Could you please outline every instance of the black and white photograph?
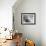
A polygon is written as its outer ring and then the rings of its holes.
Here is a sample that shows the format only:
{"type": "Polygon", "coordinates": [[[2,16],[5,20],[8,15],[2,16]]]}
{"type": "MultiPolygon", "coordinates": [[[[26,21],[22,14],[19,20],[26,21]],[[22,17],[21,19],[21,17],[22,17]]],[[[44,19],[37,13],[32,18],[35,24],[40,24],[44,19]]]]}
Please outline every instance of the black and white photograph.
{"type": "Polygon", "coordinates": [[[29,24],[33,25],[36,24],[36,14],[34,13],[21,13],[21,24],[26,25],[31,25],[29,24]]]}

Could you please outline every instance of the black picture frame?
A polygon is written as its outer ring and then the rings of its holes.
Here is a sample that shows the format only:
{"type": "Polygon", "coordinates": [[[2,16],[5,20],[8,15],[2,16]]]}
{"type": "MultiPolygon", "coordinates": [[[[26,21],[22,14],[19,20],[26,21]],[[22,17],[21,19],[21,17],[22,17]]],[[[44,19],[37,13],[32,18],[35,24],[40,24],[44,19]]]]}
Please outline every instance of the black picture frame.
{"type": "Polygon", "coordinates": [[[24,25],[35,25],[36,23],[36,13],[21,13],[21,24],[24,25]]]}

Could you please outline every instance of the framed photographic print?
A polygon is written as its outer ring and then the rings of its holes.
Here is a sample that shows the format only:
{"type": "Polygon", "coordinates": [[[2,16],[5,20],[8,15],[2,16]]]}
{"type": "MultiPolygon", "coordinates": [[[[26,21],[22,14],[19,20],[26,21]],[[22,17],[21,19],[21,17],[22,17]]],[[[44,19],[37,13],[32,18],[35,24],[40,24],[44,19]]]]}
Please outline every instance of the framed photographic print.
{"type": "Polygon", "coordinates": [[[36,24],[36,13],[21,13],[21,24],[26,25],[32,25],[36,24]]]}

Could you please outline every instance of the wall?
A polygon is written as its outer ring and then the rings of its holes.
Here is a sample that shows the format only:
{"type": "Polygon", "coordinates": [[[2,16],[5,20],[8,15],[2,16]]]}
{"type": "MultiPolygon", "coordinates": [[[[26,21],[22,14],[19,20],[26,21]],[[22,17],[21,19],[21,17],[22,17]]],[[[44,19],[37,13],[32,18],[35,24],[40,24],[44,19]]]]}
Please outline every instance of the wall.
{"type": "Polygon", "coordinates": [[[41,21],[40,19],[41,27],[41,34],[42,46],[46,46],[46,0],[42,0],[41,3],[41,17],[40,15],[41,21]]]}
{"type": "Polygon", "coordinates": [[[14,6],[13,5],[13,10],[15,22],[14,21],[15,26],[15,30],[18,30],[18,32],[22,32],[23,33],[23,37],[26,38],[30,39],[35,41],[36,46],[41,46],[41,29],[40,22],[40,18],[41,12],[40,14],[41,10],[41,1],[39,0],[22,0],[24,1],[19,0],[21,1],[17,0],[19,1],[18,2],[22,1],[21,2],[21,3],[18,4],[17,1],[14,6]],[[21,22],[21,13],[36,13],[36,25],[22,25],[21,22]]]}
{"type": "Polygon", "coordinates": [[[0,0],[0,27],[6,27],[10,29],[12,29],[12,8],[13,4],[17,1],[15,0],[0,0]]]}

